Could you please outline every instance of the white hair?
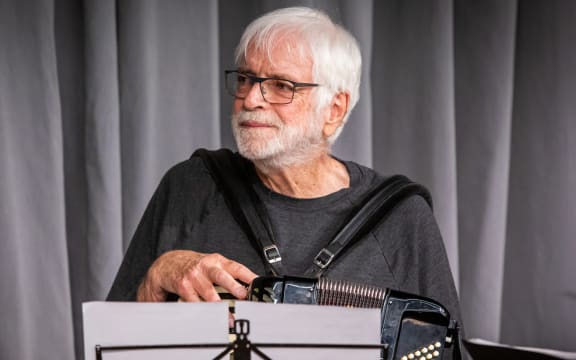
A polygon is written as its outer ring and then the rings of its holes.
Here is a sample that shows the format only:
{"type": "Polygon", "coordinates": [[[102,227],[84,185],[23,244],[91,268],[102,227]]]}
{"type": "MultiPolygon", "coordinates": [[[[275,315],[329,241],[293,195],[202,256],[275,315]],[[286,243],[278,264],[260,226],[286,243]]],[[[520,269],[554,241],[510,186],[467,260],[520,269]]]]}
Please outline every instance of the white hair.
{"type": "Polygon", "coordinates": [[[318,10],[304,7],[290,7],[270,12],[255,20],[246,28],[236,49],[235,57],[236,65],[241,66],[246,63],[246,56],[249,49],[260,51],[268,55],[268,60],[272,62],[271,53],[273,48],[280,43],[288,40],[303,41],[303,43],[293,43],[289,42],[285,44],[290,50],[294,50],[296,56],[302,57],[310,55],[313,63],[313,72],[314,82],[322,85],[316,89],[317,103],[317,111],[320,111],[330,104],[335,94],[342,92],[349,93],[349,103],[348,112],[344,116],[342,124],[338,129],[328,140],[331,144],[338,137],[353,108],[359,99],[359,89],[361,73],[361,53],[356,39],[340,25],[336,24],[324,13],[318,10]]]}

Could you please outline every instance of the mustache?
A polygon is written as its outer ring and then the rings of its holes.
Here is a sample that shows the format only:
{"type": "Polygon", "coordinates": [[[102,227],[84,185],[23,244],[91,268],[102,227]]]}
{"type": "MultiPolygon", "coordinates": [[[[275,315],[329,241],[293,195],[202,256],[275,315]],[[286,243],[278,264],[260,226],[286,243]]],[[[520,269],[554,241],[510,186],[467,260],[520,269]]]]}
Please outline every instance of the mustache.
{"type": "Polygon", "coordinates": [[[269,113],[258,111],[254,112],[248,111],[241,111],[232,115],[232,120],[235,126],[245,121],[254,121],[265,125],[278,127],[281,128],[283,124],[279,117],[273,113],[269,113]]]}

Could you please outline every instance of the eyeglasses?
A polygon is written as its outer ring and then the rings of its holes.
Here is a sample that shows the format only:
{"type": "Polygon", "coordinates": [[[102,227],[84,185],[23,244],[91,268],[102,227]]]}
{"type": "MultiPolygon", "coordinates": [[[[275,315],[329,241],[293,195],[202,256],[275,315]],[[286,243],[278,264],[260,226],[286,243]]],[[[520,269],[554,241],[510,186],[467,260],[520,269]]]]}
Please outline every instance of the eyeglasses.
{"type": "Polygon", "coordinates": [[[265,101],[271,104],[287,104],[291,103],[294,97],[295,89],[299,87],[316,87],[320,84],[295,82],[289,80],[274,78],[264,78],[253,76],[234,70],[226,70],[225,73],[227,93],[239,99],[244,99],[249,93],[255,83],[259,83],[261,93],[265,101]]]}

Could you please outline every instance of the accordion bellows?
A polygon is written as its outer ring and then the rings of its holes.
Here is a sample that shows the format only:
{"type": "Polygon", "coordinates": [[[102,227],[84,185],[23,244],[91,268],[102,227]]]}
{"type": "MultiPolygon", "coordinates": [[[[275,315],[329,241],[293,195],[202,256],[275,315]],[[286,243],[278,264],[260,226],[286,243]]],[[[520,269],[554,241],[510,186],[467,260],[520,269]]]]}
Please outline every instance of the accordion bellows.
{"type": "Polygon", "coordinates": [[[456,322],[450,319],[450,314],[442,305],[431,299],[399,291],[345,281],[324,278],[316,279],[286,276],[282,277],[263,276],[255,279],[250,286],[248,293],[248,300],[275,303],[322,305],[342,306],[364,308],[381,308],[381,343],[387,348],[383,351],[382,359],[391,360],[417,360],[440,359],[445,348],[451,346],[458,334],[458,327],[456,322]]]}

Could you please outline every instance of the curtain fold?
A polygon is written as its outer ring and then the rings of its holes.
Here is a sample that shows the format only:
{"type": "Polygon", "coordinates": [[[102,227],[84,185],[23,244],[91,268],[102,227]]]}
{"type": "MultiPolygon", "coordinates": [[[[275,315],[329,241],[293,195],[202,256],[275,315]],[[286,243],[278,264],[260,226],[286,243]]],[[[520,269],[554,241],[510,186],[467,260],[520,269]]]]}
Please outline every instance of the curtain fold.
{"type": "Polygon", "coordinates": [[[192,2],[184,0],[164,2],[154,1],[127,0],[118,2],[119,90],[121,123],[119,127],[121,147],[122,189],[123,216],[125,223],[123,229],[124,246],[125,248],[155,187],[168,167],[189,157],[196,147],[216,148],[220,146],[220,94],[221,82],[219,62],[218,3],[213,1],[192,2]]]}
{"type": "Polygon", "coordinates": [[[123,251],[122,242],[122,192],[121,135],[119,131],[121,124],[119,108],[117,23],[116,22],[116,2],[111,0],[84,3],[85,35],[85,95],[84,120],[84,148],[85,156],[83,169],[85,173],[87,197],[86,229],[85,238],[76,241],[85,241],[87,252],[88,298],[99,297],[106,293],[110,285],[109,280],[115,273],[114,269],[121,260],[123,251]]]}
{"type": "Polygon", "coordinates": [[[0,236],[2,248],[0,254],[0,357],[4,359],[41,359],[47,349],[55,349],[60,359],[73,359],[74,347],[71,293],[67,258],[62,125],[59,97],[54,22],[54,3],[50,1],[36,2],[0,2],[0,74],[1,78],[0,107],[0,165],[2,172],[0,179],[0,236]]]}
{"type": "Polygon", "coordinates": [[[458,282],[457,208],[456,155],[454,109],[454,82],[452,1],[417,2],[419,1],[398,1],[375,2],[374,13],[375,19],[373,50],[371,82],[373,101],[373,148],[375,168],[383,173],[403,173],[430,188],[434,198],[435,214],[442,232],[456,282],[458,282]]]}
{"type": "Polygon", "coordinates": [[[504,285],[501,324],[501,339],[509,342],[575,350],[576,298],[575,263],[572,259],[576,251],[575,231],[576,207],[576,164],[574,160],[576,156],[576,48],[572,45],[576,39],[576,2],[555,0],[550,2],[519,1],[512,124],[509,200],[504,268],[504,285]]]}
{"type": "Polygon", "coordinates": [[[375,152],[373,135],[373,107],[372,82],[370,77],[372,65],[373,29],[374,16],[373,1],[366,0],[360,8],[355,3],[347,1],[340,1],[338,9],[340,13],[335,19],[351,32],[359,41],[363,62],[360,89],[360,98],[343,129],[342,133],[334,145],[333,151],[336,156],[352,160],[372,168],[375,152]]]}
{"type": "Polygon", "coordinates": [[[434,208],[458,286],[467,336],[518,344],[576,351],[576,283],[573,279],[576,224],[576,161],[576,97],[576,3],[564,0],[396,0],[356,2],[352,0],[284,1],[258,0],[188,0],[0,1],[0,267],[0,359],[82,359],[81,302],[104,299],[131,236],[152,193],[164,172],[199,148],[234,147],[229,118],[232,99],[223,90],[222,70],[233,67],[233,51],[244,27],[255,17],[278,7],[304,5],[323,9],[357,36],[363,51],[361,99],[333,150],[336,156],[366,164],[385,174],[403,173],[429,187],[434,197],[434,208]]]}
{"type": "Polygon", "coordinates": [[[485,2],[456,1],[454,8],[455,44],[455,86],[458,187],[458,223],[460,254],[460,298],[468,333],[475,335],[481,335],[495,341],[499,340],[502,295],[506,238],[512,116],[514,89],[514,68],[516,37],[516,2],[494,0],[485,2]]]}

